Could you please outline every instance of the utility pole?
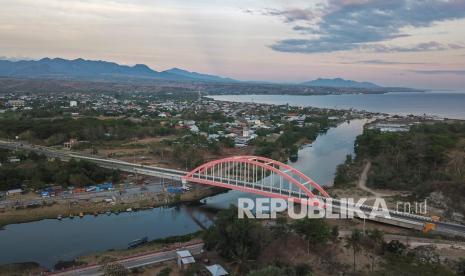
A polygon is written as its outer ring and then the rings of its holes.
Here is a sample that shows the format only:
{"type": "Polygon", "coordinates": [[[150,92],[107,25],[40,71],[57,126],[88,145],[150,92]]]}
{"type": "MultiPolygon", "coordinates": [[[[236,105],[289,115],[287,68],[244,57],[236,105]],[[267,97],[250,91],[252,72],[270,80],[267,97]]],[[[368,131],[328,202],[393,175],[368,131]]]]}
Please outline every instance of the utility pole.
{"type": "MultiPolygon", "coordinates": [[[[138,176],[136,168],[136,154],[134,149],[133,154],[133,161],[134,167],[135,177],[136,183],[138,180],[138,176]]],[[[136,143],[136,137],[134,137],[134,143],[136,143]]]]}

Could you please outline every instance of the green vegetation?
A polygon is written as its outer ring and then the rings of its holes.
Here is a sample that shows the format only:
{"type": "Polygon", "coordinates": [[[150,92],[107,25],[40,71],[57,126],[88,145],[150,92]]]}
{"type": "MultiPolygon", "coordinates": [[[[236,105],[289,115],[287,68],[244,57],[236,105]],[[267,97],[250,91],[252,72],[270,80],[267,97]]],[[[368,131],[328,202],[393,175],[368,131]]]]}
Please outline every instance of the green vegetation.
{"type": "Polygon", "coordinates": [[[357,170],[361,167],[365,160],[372,160],[372,167],[366,184],[376,188],[411,190],[416,198],[422,198],[428,196],[431,192],[440,191],[450,199],[450,207],[458,211],[465,211],[464,205],[460,203],[465,197],[465,124],[460,122],[447,123],[422,124],[413,126],[409,132],[403,133],[385,133],[375,130],[366,129],[363,134],[357,137],[355,151],[357,156],[355,161],[348,157],[345,163],[338,168],[335,184],[340,186],[346,185],[354,179],[357,170]]]}
{"type": "Polygon", "coordinates": [[[70,117],[54,119],[53,118],[43,119],[34,119],[24,114],[14,117],[0,118],[0,125],[2,126],[0,132],[0,137],[12,139],[18,136],[21,140],[25,140],[33,144],[40,144],[49,146],[61,144],[72,138],[79,140],[87,141],[91,143],[118,140],[129,140],[136,137],[140,138],[169,135],[175,133],[175,129],[166,127],[160,124],[160,120],[144,119],[136,122],[128,119],[111,119],[103,120],[95,118],[82,118],[74,119],[70,117]]]}
{"type": "Polygon", "coordinates": [[[232,206],[229,208],[219,213],[214,225],[207,230],[204,236],[205,248],[208,250],[215,250],[223,257],[235,264],[237,273],[239,274],[244,272],[259,255],[266,239],[264,235],[265,232],[262,226],[259,222],[245,218],[243,219],[239,219],[237,213],[237,208],[232,206]]]}
{"type": "Polygon", "coordinates": [[[331,230],[329,226],[325,220],[321,219],[313,219],[306,218],[302,219],[295,220],[291,226],[292,228],[297,234],[302,235],[307,242],[307,253],[310,253],[310,244],[317,245],[326,244],[329,240],[331,236],[331,230]]]}
{"type": "Polygon", "coordinates": [[[167,267],[163,268],[158,274],[157,272],[157,276],[169,276],[171,274],[172,270],[172,268],[170,267],[167,267]]]}
{"type": "Polygon", "coordinates": [[[287,266],[274,265],[270,265],[263,268],[262,269],[254,270],[248,273],[247,276],[309,276],[313,275],[311,267],[306,264],[299,264],[294,266],[285,265],[287,266]]]}
{"type": "Polygon", "coordinates": [[[199,231],[185,235],[171,236],[164,238],[152,240],[147,243],[148,245],[153,244],[164,244],[179,243],[183,243],[188,242],[195,238],[200,237],[203,232],[204,231],[199,231]]]}
{"type": "Polygon", "coordinates": [[[351,235],[346,238],[346,247],[351,248],[353,251],[353,270],[354,274],[356,270],[356,253],[357,253],[361,250],[362,246],[362,242],[363,236],[361,232],[357,229],[354,229],[351,233],[351,235]]]}
{"type": "Polygon", "coordinates": [[[266,135],[272,132],[268,130],[261,130],[257,132],[258,137],[252,144],[257,147],[255,153],[255,155],[268,157],[277,160],[287,160],[288,157],[292,155],[296,155],[298,151],[298,145],[307,142],[315,140],[318,135],[327,131],[330,127],[335,126],[336,122],[328,120],[328,116],[323,116],[319,117],[312,117],[305,120],[306,126],[300,126],[295,122],[289,122],[275,129],[273,133],[281,133],[276,140],[267,139],[266,135]]]}
{"type": "Polygon", "coordinates": [[[14,156],[12,152],[5,150],[0,150],[0,161],[2,165],[0,168],[0,191],[17,188],[22,188],[31,190],[35,190],[43,188],[49,185],[55,185],[81,187],[101,183],[105,181],[118,181],[119,177],[119,172],[99,167],[95,164],[85,161],[70,160],[70,162],[64,162],[57,160],[48,160],[45,156],[30,152],[31,153],[18,152],[14,153],[15,157],[21,160],[19,163],[10,163],[7,158],[14,156]]]}

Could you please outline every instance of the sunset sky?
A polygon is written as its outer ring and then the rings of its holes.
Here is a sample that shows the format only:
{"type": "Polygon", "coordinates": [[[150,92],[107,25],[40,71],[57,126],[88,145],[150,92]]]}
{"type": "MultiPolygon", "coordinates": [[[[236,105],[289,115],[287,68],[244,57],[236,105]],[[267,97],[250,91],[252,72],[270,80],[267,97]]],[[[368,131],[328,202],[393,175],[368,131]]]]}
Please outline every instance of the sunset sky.
{"type": "Polygon", "coordinates": [[[143,63],[158,71],[176,67],[194,71],[231,77],[241,80],[258,80],[284,82],[304,81],[322,77],[327,78],[340,77],[362,81],[371,81],[382,85],[440,89],[451,89],[465,91],[465,0],[411,0],[326,0],[319,1],[235,0],[0,0],[0,57],[11,59],[36,59],[45,57],[79,58],[107,60],[129,65],[143,63]]]}

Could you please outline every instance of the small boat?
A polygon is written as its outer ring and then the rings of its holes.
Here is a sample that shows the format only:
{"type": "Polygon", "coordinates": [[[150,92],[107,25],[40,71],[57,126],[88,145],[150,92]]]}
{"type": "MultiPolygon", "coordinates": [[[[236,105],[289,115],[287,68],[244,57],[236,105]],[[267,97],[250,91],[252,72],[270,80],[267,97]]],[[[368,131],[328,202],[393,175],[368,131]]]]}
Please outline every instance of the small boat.
{"type": "Polygon", "coordinates": [[[132,208],[128,208],[127,207],[126,212],[132,212],[133,211],[132,208]]]}
{"type": "Polygon", "coordinates": [[[84,214],[83,212],[80,212],[79,215],[80,218],[83,218],[84,214]]]}
{"type": "Polygon", "coordinates": [[[58,220],[62,220],[62,215],[58,215],[57,218],[58,220]]]}
{"type": "Polygon", "coordinates": [[[98,212],[94,212],[94,216],[97,217],[98,216],[98,212]]]}
{"type": "Polygon", "coordinates": [[[105,213],[109,216],[112,214],[110,213],[112,212],[108,211],[105,213]]]}
{"type": "Polygon", "coordinates": [[[145,237],[132,241],[128,244],[128,248],[134,248],[142,245],[148,242],[148,237],[145,237]]]}
{"type": "Polygon", "coordinates": [[[69,218],[72,219],[74,219],[74,215],[73,214],[69,214],[69,218]]]}

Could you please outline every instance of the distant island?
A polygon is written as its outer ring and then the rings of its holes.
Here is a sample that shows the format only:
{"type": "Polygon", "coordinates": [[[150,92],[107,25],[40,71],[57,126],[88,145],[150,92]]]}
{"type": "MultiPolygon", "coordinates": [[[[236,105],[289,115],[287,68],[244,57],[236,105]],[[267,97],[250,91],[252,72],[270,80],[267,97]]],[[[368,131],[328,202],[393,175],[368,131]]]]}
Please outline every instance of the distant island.
{"type": "Polygon", "coordinates": [[[315,80],[292,84],[261,82],[241,81],[226,77],[195,72],[177,68],[161,71],[157,71],[143,64],[137,64],[133,66],[123,65],[112,62],[97,60],[87,60],[80,58],[72,60],[57,58],[45,58],[38,60],[24,60],[18,61],[0,60],[0,93],[5,93],[19,91],[61,91],[65,89],[71,91],[78,91],[87,90],[91,91],[140,92],[200,92],[207,94],[279,94],[302,95],[353,94],[361,93],[366,94],[377,94],[389,92],[416,92],[422,90],[400,87],[383,87],[370,82],[362,82],[340,78],[328,79],[319,78],[315,80]]]}

